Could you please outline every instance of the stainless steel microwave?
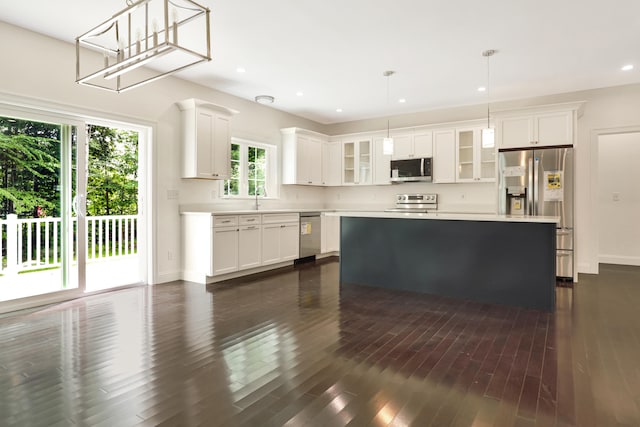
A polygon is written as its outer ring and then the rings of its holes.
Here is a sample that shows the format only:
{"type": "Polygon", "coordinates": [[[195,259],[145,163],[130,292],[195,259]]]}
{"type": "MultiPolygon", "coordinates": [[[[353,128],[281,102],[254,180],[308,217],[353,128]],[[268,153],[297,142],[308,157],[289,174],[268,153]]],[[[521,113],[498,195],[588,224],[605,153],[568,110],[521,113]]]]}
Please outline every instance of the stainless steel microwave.
{"type": "Polygon", "coordinates": [[[396,160],[391,160],[391,182],[410,182],[421,181],[432,182],[432,158],[412,158],[414,159],[396,160]]]}

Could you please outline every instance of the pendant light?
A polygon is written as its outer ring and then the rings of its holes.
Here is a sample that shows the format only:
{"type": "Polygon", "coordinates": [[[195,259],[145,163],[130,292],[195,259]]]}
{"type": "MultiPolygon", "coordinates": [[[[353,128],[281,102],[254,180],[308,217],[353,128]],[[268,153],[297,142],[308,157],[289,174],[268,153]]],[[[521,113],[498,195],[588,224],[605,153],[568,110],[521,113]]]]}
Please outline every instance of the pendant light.
{"type": "Polygon", "coordinates": [[[490,57],[497,53],[497,51],[490,49],[482,52],[483,57],[487,57],[487,84],[486,88],[487,96],[487,127],[482,129],[482,139],[481,144],[482,148],[493,148],[495,145],[495,133],[494,129],[490,127],[490,57]]]}
{"type": "MultiPolygon", "coordinates": [[[[390,123],[388,118],[387,123],[387,136],[383,140],[383,155],[392,155],[393,153],[394,145],[393,140],[390,136],[390,123]]],[[[396,72],[389,70],[383,72],[383,76],[387,78],[387,106],[389,106],[389,78],[396,72]]]]}

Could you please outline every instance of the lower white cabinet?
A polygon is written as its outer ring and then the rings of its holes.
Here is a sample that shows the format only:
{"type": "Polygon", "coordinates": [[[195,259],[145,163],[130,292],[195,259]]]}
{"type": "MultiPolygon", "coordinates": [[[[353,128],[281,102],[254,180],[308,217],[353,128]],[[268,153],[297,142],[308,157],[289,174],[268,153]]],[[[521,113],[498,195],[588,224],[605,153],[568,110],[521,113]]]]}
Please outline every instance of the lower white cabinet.
{"type": "Polygon", "coordinates": [[[237,271],[239,266],[239,231],[237,226],[232,227],[228,227],[212,228],[213,249],[212,266],[213,275],[219,275],[237,271]]]}
{"type": "Polygon", "coordinates": [[[262,233],[261,226],[257,225],[247,225],[239,227],[238,257],[238,266],[240,270],[257,267],[261,265],[261,247],[262,233]]]}
{"type": "Polygon", "coordinates": [[[183,255],[184,279],[206,283],[206,277],[225,275],[231,273],[294,260],[299,257],[299,240],[300,230],[298,213],[284,213],[237,215],[212,215],[208,213],[187,213],[182,215],[183,255]]]}
{"type": "Polygon", "coordinates": [[[321,239],[321,253],[339,252],[340,248],[340,217],[334,216],[328,216],[322,213],[321,220],[321,228],[322,232],[321,239]]]}
{"type": "Polygon", "coordinates": [[[294,260],[299,257],[299,237],[300,233],[299,224],[299,214],[264,214],[262,219],[263,223],[262,228],[262,244],[261,248],[262,256],[262,265],[273,264],[286,261],[294,260]]]}

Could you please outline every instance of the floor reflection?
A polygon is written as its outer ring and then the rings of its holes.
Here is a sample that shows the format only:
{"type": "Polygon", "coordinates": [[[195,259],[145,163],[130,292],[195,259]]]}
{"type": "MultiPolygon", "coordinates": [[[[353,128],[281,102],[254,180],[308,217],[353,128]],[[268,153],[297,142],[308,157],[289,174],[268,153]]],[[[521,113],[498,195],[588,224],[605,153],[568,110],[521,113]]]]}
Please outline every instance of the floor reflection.
{"type": "Polygon", "coordinates": [[[113,292],[0,318],[0,412],[2,425],[219,425],[223,426],[420,425],[637,425],[640,417],[634,396],[640,395],[640,383],[633,374],[640,348],[636,303],[640,302],[640,269],[604,269],[600,276],[587,277],[573,288],[557,288],[557,312],[547,313],[374,288],[338,284],[339,264],[331,259],[209,286],[181,282],[113,292]]]}

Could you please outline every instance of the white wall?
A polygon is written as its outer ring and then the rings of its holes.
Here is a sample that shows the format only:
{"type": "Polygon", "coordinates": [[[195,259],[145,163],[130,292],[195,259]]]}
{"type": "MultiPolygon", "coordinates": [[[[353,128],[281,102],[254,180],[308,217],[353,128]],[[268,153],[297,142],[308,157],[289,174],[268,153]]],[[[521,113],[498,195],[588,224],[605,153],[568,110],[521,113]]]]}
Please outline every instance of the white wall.
{"type": "MultiPolygon", "coordinates": [[[[24,105],[45,106],[55,105],[61,110],[135,123],[156,123],[154,141],[156,178],[153,192],[156,217],[155,249],[156,261],[154,282],[176,280],[181,277],[179,205],[185,203],[207,203],[227,207],[226,201],[211,198],[211,190],[219,188],[214,182],[182,180],[180,174],[179,108],[175,105],[176,101],[189,98],[199,98],[240,111],[232,120],[232,136],[280,145],[280,128],[297,126],[322,132],[323,127],[317,123],[176,78],[170,77],[122,94],[116,94],[75,84],[75,46],[1,22],[0,23],[0,40],[12,40],[3,44],[3,60],[0,69],[0,102],[13,103],[17,100],[24,105]],[[179,190],[179,199],[171,200],[167,198],[167,190],[179,190]]],[[[298,187],[294,189],[283,188],[280,200],[270,202],[272,206],[310,204],[321,207],[323,203],[323,189],[298,187]]],[[[233,204],[244,208],[251,206],[251,201],[246,200],[233,204]]]]}
{"type": "MultiPolygon", "coordinates": [[[[61,104],[84,111],[90,111],[102,116],[155,122],[157,126],[155,140],[157,178],[155,184],[157,227],[156,251],[158,260],[156,281],[171,280],[179,276],[180,260],[178,256],[168,261],[168,251],[179,254],[179,225],[178,204],[183,203],[212,203],[223,206],[232,206],[224,201],[210,199],[213,183],[188,181],[179,179],[179,114],[174,102],[187,98],[201,98],[241,111],[232,121],[232,132],[234,136],[274,143],[280,142],[279,128],[296,126],[331,135],[382,130],[386,128],[387,117],[332,125],[323,125],[171,77],[124,94],[113,94],[75,84],[75,51],[71,44],[65,43],[0,22],[0,39],[13,41],[3,45],[3,58],[16,58],[15,62],[6,59],[0,68],[0,102],[3,93],[61,104]],[[167,200],[167,190],[180,190],[179,200],[167,200]]],[[[598,165],[597,146],[598,135],[640,126],[640,84],[616,87],[497,103],[492,104],[494,109],[506,109],[574,101],[586,101],[583,115],[578,120],[576,155],[576,219],[577,271],[595,273],[598,268],[597,169],[598,165]]],[[[315,206],[333,205],[348,196],[382,205],[397,192],[396,187],[322,189],[283,186],[279,206],[291,205],[300,206],[311,202],[315,206]]],[[[486,106],[478,105],[410,114],[391,118],[392,127],[404,127],[483,118],[486,106]]],[[[433,191],[442,195],[443,206],[461,204],[470,210],[475,210],[475,205],[492,195],[491,184],[446,185],[440,184],[433,191]]],[[[427,185],[414,184],[419,191],[431,191],[427,185]]]]}
{"type": "Polygon", "coordinates": [[[496,203],[497,199],[495,185],[490,183],[448,184],[418,183],[403,183],[395,185],[357,187],[359,186],[327,188],[326,193],[326,208],[338,209],[380,210],[395,206],[395,194],[410,193],[434,193],[438,194],[439,211],[494,213],[496,209],[496,203]]]}
{"type": "MultiPolygon", "coordinates": [[[[597,206],[598,166],[597,145],[598,135],[628,131],[632,128],[640,128],[640,84],[615,87],[553,95],[535,98],[492,103],[493,110],[504,110],[567,102],[586,101],[582,115],[578,120],[576,155],[576,239],[577,271],[581,273],[598,273],[598,210],[597,206]]],[[[477,119],[484,115],[482,106],[466,106],[444,110],[428,111],[391,118],[392,127],[406,127],[444,122],[477,119]]],[[[379,118],[338,124],[327,126],[327,133],[332,134],[364,132],[378,130],[386,128],[387,118],[379,118]]]]}
{"type": "Polygon", "coordinates": [[[598,187],[597,196],[599,240],[599,261],[606,263],[640,265],[640,133],[631,133],[603,135],[598,138],[598,187]]]}

